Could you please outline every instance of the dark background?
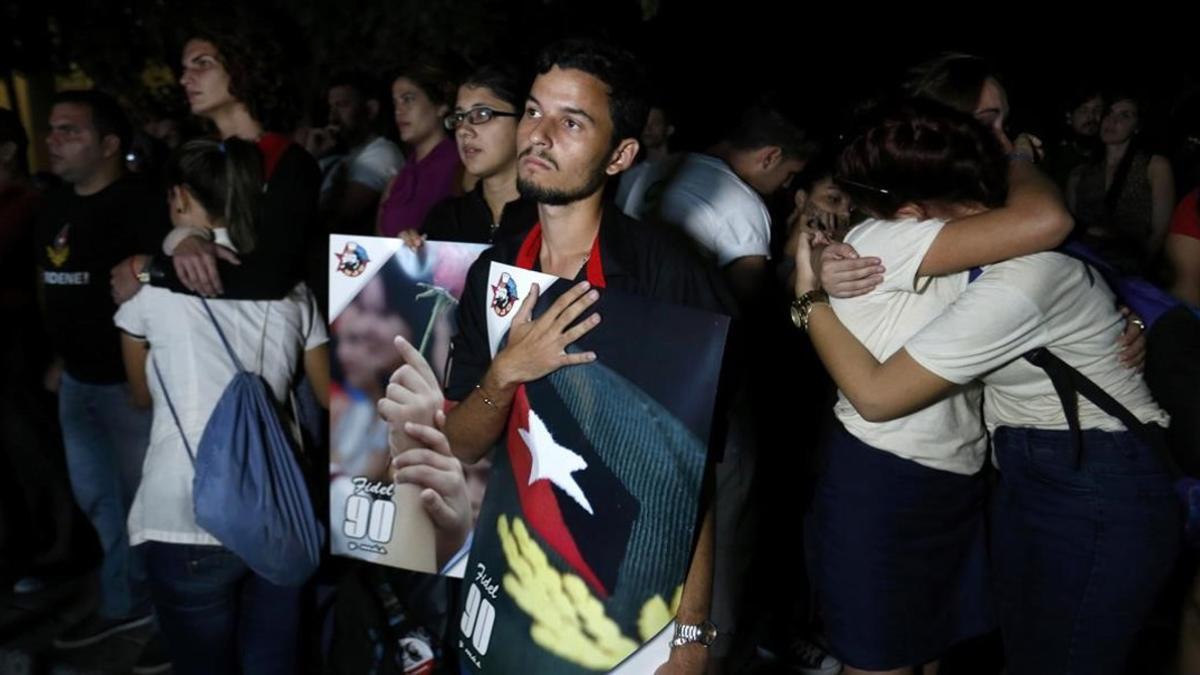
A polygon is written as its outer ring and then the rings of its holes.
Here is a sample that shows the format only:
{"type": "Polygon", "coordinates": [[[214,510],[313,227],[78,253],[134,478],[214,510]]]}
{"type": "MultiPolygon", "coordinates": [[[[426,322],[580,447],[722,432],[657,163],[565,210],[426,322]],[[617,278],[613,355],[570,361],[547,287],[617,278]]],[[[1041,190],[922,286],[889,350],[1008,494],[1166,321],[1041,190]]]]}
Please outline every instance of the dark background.
{"type": "MultiPolygon", "coordinates": [[[[834,129],[853,100],[896,81],[908,66],[944,50],[963,51],[987,57],[1003,73],[1013,107],[1013,127],[1053,138],[1061,128],[1063,100],[1080,81],[1093,80],[1134,86],[1150,103],[1145,118],[1146,135],[1164,151],[1179,147],[1187,136],[1200,136],[1200,23],[1179,5],[1172,8],[1136,3],[1068,7],[962,3],[946,9],[889,5],[889,11],[851,2],[801,3],[728,2],[702,3],[674,0],[262,0],[236,4],[246,21],[269,24],[290,52],[294,80],[306,88],[303,111],[322,121],[320,82],[326,73],[352,65],[383,75],[405,60],[430,54],[453,57],[466,67],[498,58],[527,63],[547,41],[567,35],[596,35],[628,45],[639,54],[677,120],[677,140],[682,147],[705,145],[748,98],[769,90],[794,113],[819,128],[834,129]]],[[[81,71],[97,86],[120,94],[135,111],[162,110],[184,113],[182,93],[174,86],[145,86],[140,75],[147,64],[164,64],[177,72],[180,47],[191,18],[209,12],[229,12],[229,3],[173,0],[89,0],[75,1],[0,0],[0,75],[11,84],[14,71],[40,81],[81,71]]]]}

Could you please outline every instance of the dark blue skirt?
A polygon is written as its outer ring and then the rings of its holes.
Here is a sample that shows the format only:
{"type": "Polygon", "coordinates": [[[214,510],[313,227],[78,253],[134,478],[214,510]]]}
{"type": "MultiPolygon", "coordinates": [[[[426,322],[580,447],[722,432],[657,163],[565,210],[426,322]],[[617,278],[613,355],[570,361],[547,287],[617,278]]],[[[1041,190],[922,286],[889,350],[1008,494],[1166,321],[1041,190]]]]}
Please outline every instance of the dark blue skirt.
{"type": "Polygon", "coordinates": [[[989,585],[985,524],[986,485],[982,475],[968,476],[932,469],[869,446],[840,428],[833,433],[826,449],[825,467],[817,483],[808,530],[810,567],[833,653],[848,665],[865,670],[884,670],[917,665],[939,658],[955,643],[990,632],[995,625],[989,585]]]}

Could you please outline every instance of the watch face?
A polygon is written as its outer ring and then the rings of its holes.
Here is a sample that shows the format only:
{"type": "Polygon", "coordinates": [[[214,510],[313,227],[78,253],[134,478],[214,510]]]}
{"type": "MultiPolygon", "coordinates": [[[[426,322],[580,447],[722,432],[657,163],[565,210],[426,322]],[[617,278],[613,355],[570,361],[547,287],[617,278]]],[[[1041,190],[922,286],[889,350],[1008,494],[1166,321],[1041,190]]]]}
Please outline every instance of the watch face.
{"type": "Polygon", "coordinates": [[[700,625],[676,624],[675,637],[672,641],[672,646],[676,647],[691,643],[697,643],[707,647],[712,645],[718,634],[718,628],[710,621],[706,621],[700,625]]]}
{"type": "Polygon", "coordinates": [[[796,300],[791,303],[790,308],[791,319],[796,327],[803,328],[803,323],[800,302],[796,300]]]}

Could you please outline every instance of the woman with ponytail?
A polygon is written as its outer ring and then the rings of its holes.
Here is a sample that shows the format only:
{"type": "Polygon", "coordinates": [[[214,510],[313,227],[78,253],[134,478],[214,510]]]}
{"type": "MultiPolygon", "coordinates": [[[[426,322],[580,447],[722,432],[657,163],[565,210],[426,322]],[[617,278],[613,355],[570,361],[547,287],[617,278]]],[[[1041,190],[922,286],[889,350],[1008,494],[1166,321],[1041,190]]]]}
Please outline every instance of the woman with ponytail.
{"type": "MultiPolygon", "coordinates": [[[[216,405],[236,371],[227,349],[232,351],[244,367],[261,375],[280,404],[284,404],[301,363],[322,405],[327,405],[329,368],[325,325],[311,291],[301,282],[280,300],[209,300],[148,286],[119,308],[114,320],[122,332],[122,353],[135,400],[144,405],[153,404],[153,423],[140,484],[128,520],[131,545],[144,546],[152,595],[163,634],[167,640],[176,673],[296,673],[301,589],[275,586],[251,571],[243,561],[197,525],[193,511],[193,467],[187,447],[195,448],[216,405]],[[228,342],[225,346],[214,321],[228,342]]],[[[262,192],[262,155],[254,143],[233,137],[225,141],[195,140],[182,145],[168,168],[170,214],[174,225],[207,231],[216,245],[233,254],[248,254],[262,245],[255,215],[262,192]]]]}

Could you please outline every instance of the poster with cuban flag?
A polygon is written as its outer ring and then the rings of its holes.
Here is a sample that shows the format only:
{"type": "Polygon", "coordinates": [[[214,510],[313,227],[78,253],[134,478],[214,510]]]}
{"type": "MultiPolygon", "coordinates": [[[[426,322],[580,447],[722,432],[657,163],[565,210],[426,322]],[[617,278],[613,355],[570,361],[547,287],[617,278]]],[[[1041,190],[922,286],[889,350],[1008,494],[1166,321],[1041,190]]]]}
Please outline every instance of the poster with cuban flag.
{"type": "MultiPolygon", "coordinates": [[[[598,311],[604,319],[568,350],[595,351],[597,361],[561,369],[517,389],[501,449],[494,454],[486,498],[477,522],[462,589],[457,642],[462,670],[473,673],[579,673],[618,672],[671,622],[680,599],[697,533],[699,500],[728,318],[612,290],[605,290],[585,315],[598,311]]],[[[489,276],[488,330],[493,353],[502,348],[514,311],[535,281],[542,291],[533,316],[538,317],[572,283],[493,261],[489,276]]]]}
{"type": "Polygon", "coordinates": [[[472,512],[459,540],[451,546],[441,545],[453,532],[437,523],[428,506],[422,503],[420,485],[392,482],[387,424],[380,418],[376,404],[385,393],[390,375],[403,363],[392,339],[399,335],[420,350],[443,385],[457,306],[469,267],[486,247],[482,245],[430,241],[414,251],[395,238],[331,235],[329,257],[329,290],[331,375],[330,418],[330,542],[332,554],[425,573],[462,577],[470,542],[469,533],[488,481],[487,466],[470,466],[451,473],[459,482],[452,487],[466,493],[472,512]]]}

